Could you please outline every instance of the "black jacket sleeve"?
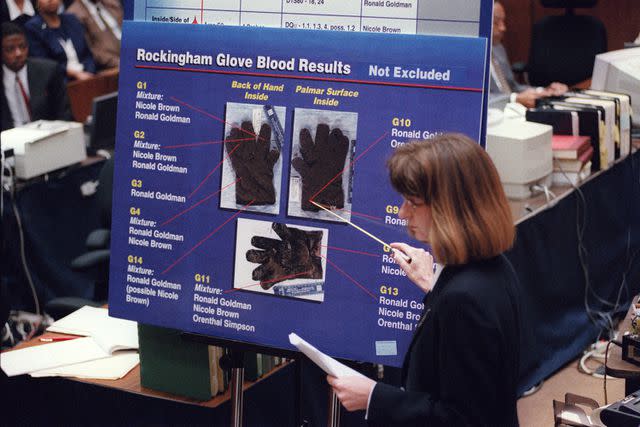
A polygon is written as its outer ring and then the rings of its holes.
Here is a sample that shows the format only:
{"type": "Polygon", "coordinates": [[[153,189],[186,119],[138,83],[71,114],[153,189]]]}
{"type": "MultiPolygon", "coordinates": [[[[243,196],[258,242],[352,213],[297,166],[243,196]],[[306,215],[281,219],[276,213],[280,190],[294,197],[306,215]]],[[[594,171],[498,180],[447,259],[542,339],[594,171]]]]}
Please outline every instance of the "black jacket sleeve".
{"type": "Polygon", "coordinates": [[[492,311],[465,293],[450,293],[443,295],[433,313],[432,321],[425,325],[419,333],[426,333],[426,328],[434,328],[429,333],[435,333],[435,341],[417,339],[411,353],[412,367],[408,372],[409,380],[415,384],[407,389],[420,389],[415,383],[422,380],[420,365],[423,361],[421,356],[434,351],[432,357],[438,367],[436,374],[431,380],[440,383],[427,388],[438,390],[439,395],[427,392],[409,391],[379,383],[374,389],[369,407],[368,420],[371,425],[436,426],[476,426],[513,425],[500,419],[501,405],[514,404],[512,396],[504,395],[502,390],[509,389],[509,385],[503,386],[502,381],[512,382],[513,378],[499,378],[500,372],[499,365],[503,359],[501,352],[510,338],[505,340],[501,333],[500,319],[492,311]]]}

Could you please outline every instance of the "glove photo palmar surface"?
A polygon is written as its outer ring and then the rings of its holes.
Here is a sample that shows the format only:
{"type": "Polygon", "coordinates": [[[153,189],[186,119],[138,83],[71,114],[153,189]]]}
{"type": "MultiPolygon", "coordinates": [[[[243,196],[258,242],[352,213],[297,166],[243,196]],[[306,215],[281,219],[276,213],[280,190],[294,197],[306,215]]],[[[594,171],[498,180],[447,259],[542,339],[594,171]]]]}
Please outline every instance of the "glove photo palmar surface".
{"type": "Polygon", "coordinates": [[[345,162],[349,147],[349,140],[342,132],[340,128],[335,128],[329,132],[329,126],[325,124],[319,124],[316,129],[315,142],[312,138],[309,130],[305,128],[301,130],[299,140],[301,157],[295,157],[292,161],[292,165],[300,174],[302,178],[302,196],[301,205],[303,210],[316,212],[320,209],[310,202],[311,197],[317,203],[327,207],[344,208],[344,192],[342,186],[343,181],[341,172],[345,169],[345,162]]]}
{"type": "Polygon", "coordinates": [[[251,279],[260,281],[261,287],[266,290],[271,288],[274,284],[286,280],[305,278],[319,279],[323,277],[323,271],[321,259],[321,243],[324,231],[316,230],[308,231],[273,222],[272,228],[281,239],[280,240],[259,236],[253,236],[250,243],[260,250],[252,249],[247,251],[246,258],[249,262],[262,264],[253,270],[251,279]]]}
{"type": "Polygon", "coordinates": [[[244,121],[240,128],[234,126],[225,140],[225,146],[230,158],[232,166],[239,181],[235,184],[237,204],[245,205],[253,201],[253,205],[269,205],[274,204],[276,199],[273,181],[274,174],[273,169],[281,153],[276,149],[271,149],[271,127],[266,123],[262,125],[258,136],[256,138],[252,122],[244,121]]]}

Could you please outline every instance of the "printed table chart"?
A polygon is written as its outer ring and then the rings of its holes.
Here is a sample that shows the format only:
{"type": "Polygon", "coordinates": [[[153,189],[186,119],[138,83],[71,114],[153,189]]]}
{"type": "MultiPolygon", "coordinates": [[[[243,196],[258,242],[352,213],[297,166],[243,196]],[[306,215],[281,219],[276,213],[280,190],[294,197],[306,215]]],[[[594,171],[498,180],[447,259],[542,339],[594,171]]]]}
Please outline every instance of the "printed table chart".
{"type": "Polygon", "coordinates": [[[134,20],[181,23],[199,23],[221,25],[260,26],[316,30],[355,31],[406,34],[456,35],[478,37],[480,30],[481,0],[179,0],[140,0],[135,3],[134,20]]]}

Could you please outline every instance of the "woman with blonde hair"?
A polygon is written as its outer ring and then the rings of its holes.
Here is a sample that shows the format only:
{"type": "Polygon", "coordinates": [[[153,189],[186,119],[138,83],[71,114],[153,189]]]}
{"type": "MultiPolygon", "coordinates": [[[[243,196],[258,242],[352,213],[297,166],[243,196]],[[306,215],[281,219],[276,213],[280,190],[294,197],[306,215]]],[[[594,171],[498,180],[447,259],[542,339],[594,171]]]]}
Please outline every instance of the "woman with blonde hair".
{"type": "Polygon", "coordinates": [[[515,234],[511,213],[495,167],[486,153],[478,144],[461,134],[445,134],[430,140],[410,143],[397,149],[388,162],[391,184],[404,198],[399,217],[406,220],[409,234],[430,246],[434,257],[423,249],[400,243],[390,245],[411,257],[411,263],[396,255],[396,261],[414,283],[426,293],[424,300],[425,307],[404,360],[402,375],[403,387],[399,388],[365,378],[347,377],[327,379],[347,410],[367,409],[366,418],[371,425],[486,426],[518,426],[516,405],[520,346],[520,319],[517,275],[503,253],[512,246],[515,234]]]}

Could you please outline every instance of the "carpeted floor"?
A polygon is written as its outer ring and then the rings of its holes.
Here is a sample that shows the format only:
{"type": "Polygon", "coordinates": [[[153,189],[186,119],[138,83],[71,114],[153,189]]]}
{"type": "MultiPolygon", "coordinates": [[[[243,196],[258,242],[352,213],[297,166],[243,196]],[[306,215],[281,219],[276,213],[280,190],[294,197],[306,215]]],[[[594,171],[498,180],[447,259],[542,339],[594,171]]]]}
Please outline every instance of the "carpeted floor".
{"type": "MultiPolygon", "coordinates": [[[[598,379],[589,375],[579,372],[577,359],[566,366],[544,382],[541,388],[532,395],[522,398],[518,402],[518,408],[519,420],[521,427],[552,427],[554,423],[552,400],[564,401],[564,394],[568,392],[592,398],[603,405],[605,401],[604,396],[603,379],[598,379]]],[[[619,400],[624,397],[624,380],[607,377],[607,391],[609,403],[619,400]]]]}

